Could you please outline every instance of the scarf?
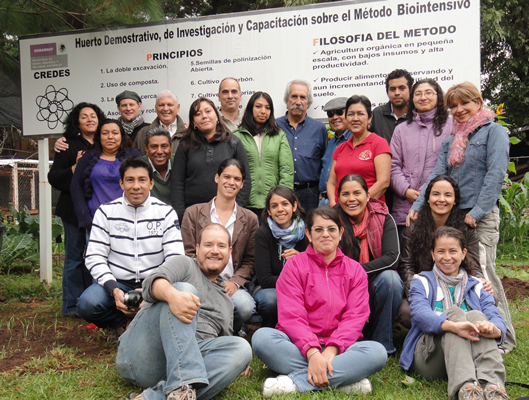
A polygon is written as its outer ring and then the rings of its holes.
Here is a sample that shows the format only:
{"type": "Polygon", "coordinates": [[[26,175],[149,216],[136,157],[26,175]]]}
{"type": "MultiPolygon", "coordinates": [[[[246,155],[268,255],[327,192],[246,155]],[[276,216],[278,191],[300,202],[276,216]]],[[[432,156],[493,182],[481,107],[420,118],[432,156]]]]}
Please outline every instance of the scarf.
{"type": "Polygon", "coordinates": [[[142,116],[138,114],[138,117],[132,121],[130,122],[125,122],[122,117],[118,118],[128,136],[132,136],[134,129],[142,124],[143,124],[144,120],[142,116]]]}
{"type": "Polygon", "coordinates": [[[358,262],[362,264],[363,263],[369,262],[369,249],[367,237],[367,221],[369,213],[366,206],[366,208],[362,222],[357,226],[352,219],[350,219],[353,229],[354,235],[360,242],[360,251],[359,258],[358,262]]]}
{"type": "Polygon", "coordinates": [[[291,226],[285,229],[279,227],[275,221],[271,217],[267,217],[267,221],[270,228],[273,236],[278,240],[279,244],[279,255],[281,258],[281,255],[285,249],[290,249],[294,248],[297,243],[302,240],[305,234],[305,223],[301,218],[297,217],[293,219],[291,226]]]}
{"type": "Polygon", "coordinates": [[[460,307],[464,299],[464,294],[468,279],[468,273],[461,267],[457,276],[446,276],[434,263],[433,271],[437,284],[441,288],[443,295],[443,310],[446,311],[453,306],[460,307]],[[454,301],[452,301],[452,297],[448,287],[451,286],[455,287],[454,296],[454,301]]]}
{"type": "Polygon", "coordinates": [[[484,109],[478,111],[467,121],[463,123],[459,123],[454,117],[453,124],[453,131],[454,139],[451,148],[451,153],[449,159],[449,165],[456,167],[461,165],[464,161],[464,156],[468,143],[468,136],[472,133],[480,129],[486,122],[494,120],[495,115],[493,111],[484,109]]]}

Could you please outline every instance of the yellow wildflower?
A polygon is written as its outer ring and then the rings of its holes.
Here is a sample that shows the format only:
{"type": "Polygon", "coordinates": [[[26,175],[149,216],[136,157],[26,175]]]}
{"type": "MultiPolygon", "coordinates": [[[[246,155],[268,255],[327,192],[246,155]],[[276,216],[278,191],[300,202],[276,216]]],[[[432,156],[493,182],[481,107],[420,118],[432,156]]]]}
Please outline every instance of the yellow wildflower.
{"type": "Polygon", "coordinates": [[[503,103],[497,107],[496,113],[497,115],[501,115],[502,111],[503,113],[504,103],[503,103]]]}

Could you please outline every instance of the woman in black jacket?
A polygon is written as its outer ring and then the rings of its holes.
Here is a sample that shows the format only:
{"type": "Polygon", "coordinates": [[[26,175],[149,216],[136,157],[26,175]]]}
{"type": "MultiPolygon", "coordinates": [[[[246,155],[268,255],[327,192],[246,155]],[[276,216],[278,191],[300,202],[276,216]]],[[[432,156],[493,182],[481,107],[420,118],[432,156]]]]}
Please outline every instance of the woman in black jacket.
{"type": "MultiPolygon", "coordinates": [[[[219,113],[213,102],[209,99],[202,97],[192,103],[189,114],[189,126],[175,154],[174,163],[172,170],[173,175],[171,179],[171,203],[178,215],[179,221],[183,221],[185,209],[191,205],[210,202],[216,194],[218,188],[214,178],[219,164],[226,159],[235,158],[242,162],[246,170],[249,171],[247,155],[243,145],[239,138],[235,137],[220,120],[219,113]]],[[[241,190],[237,196],[237,203],[244,208],[248,200],[251,188],[251,179],[248,175],[241,190]]]]}
{"type": "Polygon", "coordinates": [[[370,313],[369,320],[363,331],[365,336],[384,345],[388,354],[393,354],[396,350],[393,341],[393,334],[392,327],[402,300],[403,284],[396,271],[399,257],[399,245],[396,224],[385,203],[378,199],[370,197],[365,179],[359,175],[350,174],[343,177],[338,186],[338,202],[335,206],[344,227],[344,233],[340,242],[340,248],[345,255],[360,263],[368,276],[369,303],[370,313]]]}
{"type": "Polygon", "coordinates": [[[262,327],[274,328],[277,323],[277,304],[276,283],[286,261],[291,257],[307,249],[309,242],[305,234],[305,213],[292,189],[282,185],[277,185],[270,190],[265,201],[265,208],[261,217],[262,224],[255,232],[255,258],[256,286],[252,293],[256,302],[257,310],[263,319],[262,327]]]}
{"type": "Polygon", "coordinates": [[[72,178],[78,161],[89,146],[93,144],[95,134],[105,117],[103,111],[96,105],[83,102],[75,106],[67,117],[64,123],[65,128],[64,137],[69,147],[65,150],[55,154],[53,164],[48,176],[48,180],[53,187],[61,192],[55,212],[61,219],[64,227],[65,237],[65,255],[62,286],[63,290],[63,301],[62,312],[63,316],[76,315],[76,309],[77,299],[92,282],[92,278],[84,264],[84,252],[86,244],[86,232],[79,229],[77,218],[75,214],[70,189],[72,178]]]}

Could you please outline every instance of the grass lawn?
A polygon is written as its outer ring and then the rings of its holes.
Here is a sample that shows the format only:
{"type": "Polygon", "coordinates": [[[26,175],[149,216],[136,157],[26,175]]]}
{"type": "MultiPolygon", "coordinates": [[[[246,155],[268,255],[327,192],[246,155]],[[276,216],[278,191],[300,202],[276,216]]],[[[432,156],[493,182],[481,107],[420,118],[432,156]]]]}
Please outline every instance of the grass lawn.
{"type": "MultiPolygon", "coordinates": [[[[116,371],[114,364],[116,348],[106,343],[99,332],[86,330],[84,321],[60,318],[61,307],[60,292],[60,270],[55,270],[55,279],[50,290],[39,285],[37,273],[18,275],[0,275],[0,294],[7,299],[0,303],[0,372],[0,399],[70,399],[122,399],[130,392],[138,389],[123,380],[116,371]],[[52,335],[52,345],[41,350],[39,355],[31,357],[22,365],[6,370],[1,365],[10,359],[14,351],[22,352],[23,344],[33,337],[37,338],[52,335]],[[75,337],[80,342],[74,347],[63,344],[67,338],[75,337]]],[[[418,377],[412,385],[403,384],[407,376],[398,366],[398,357],[391,357],[383,370],[371,377],[374,391],[370,394],[354,396],[359,399],[446,399],[446,382],[428,382],[418,377]]],[[[514,352],[504,357],[507,373],[507,381],[529,383],[529,364],[527,360],[529,337],[529,299],[513,301],[510,305],[511,313],[517,336],[518,346],[514,352]]],[[[215,398],[220,399],[261,399],[261,387],[264,379],[276,375],[266,368],[261,361],[254,357],[252,364],[253,372],[250,378],[241,377],[215,398]]],[[[325,399],[344,399],[350,397],[337,391],[326,390],[302,395],[285,395],[280,398],[325,399]]],[[[512,399],[529,395],[529,389],[508,385],[507,390],[512,399]]],[[[405,333],[399,332],[396,337],[397,347],[402,347],[405,333]]],[[[28,352],[37,354],[36,349],[29,346],[28,352]]]]}

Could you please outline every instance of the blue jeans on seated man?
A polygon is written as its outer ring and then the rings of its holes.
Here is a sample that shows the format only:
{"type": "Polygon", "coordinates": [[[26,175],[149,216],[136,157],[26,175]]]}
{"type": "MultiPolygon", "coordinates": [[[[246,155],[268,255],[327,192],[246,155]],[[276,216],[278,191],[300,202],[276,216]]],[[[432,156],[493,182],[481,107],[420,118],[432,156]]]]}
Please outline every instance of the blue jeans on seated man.
{"type": "Polygon", "coordinates": [[[254,300],[245,288],[241,287],[230,297],[234,305],[234,319],[233,323],[234,335],[238,335],[238,334],[241,329],[242,325],[250,320],[256,309],[256,305],[254,300]]]}
{"type": "Polygon", "coordinates": [[[366,337],[383,345],[389,354],[393,354],[396,350],[393,344],[393,325],[402,301],[403,291],[403,283],[398,273],[394,270],[385,270],[369,280],[368,288],[369,296],[370,315],[368,322],[365,326],[363,332],[366,337]]]}
{"type": "MultiPolygon", "coordinates": [[[[195,332],[198,313],[190,324],[184,323],[174,316],[166,302],[159,302],[142,308],[120,339],[116,361],[116,366],[121,376],[133,384],[147,389],[142,394],[143,400],[165,400],[170,392],[184,385],[193,385],[199,399],[209,399],[213,397],[235,380],[250,364],[252,359],[252,351],[248,342],[241,337],[225,336],[203,340],[195,337],[195,332]]],[[[188,283],[180,282],[172,285],[178,290],[198,294],[194,286],[188,283]]]]}
{"type": "Polygon", "coordinates": [[[84,255],[86,244],[85,230],[78,227],[63,220],[64,232],[64,249],[65,253],[62,283],[63,295],[62,316],[75,315],[77,312],[77,300],[82,294],[92,283],[92,277],[84,263],[84,255]]]}
{"type": "MultiPolygon", "coordinates": [[[[311,385],[307,379],[308,362],[296,345],[292,343],[288,335],[278,330],[270,328],[261,328],[254,333],[252,340],[253,349],[257,357],[263,361],[270,369],[280,374],[288,375],[297,386],[298,392],[303,393],[307,391],[320,390],[319,388],[311,385]]],[[[387,354],[384,347],[379,343],[372,341],[360,341],[353,344],[343,353],[336,356],[332,363],[334,371],[333,376],[327,375],[330,384],[330,388],[334,388],[355,383],[384,368],[387,360],[387,354]]]]}
{"type": "Polygon", "coordinates": [[[277,324],[278,320],[277,303],[277,293],[275,288],[259,288],[254,295],[254,299],[256,303],[258,313],[262,316],[262,327],[267,327],[274,328],[277,324]]]}
{"type": "MultiPolygon", "coordinates": [[[[78,300],[77,305],[77,312],[79,316],[87,321],[96,325],[100,328],[118,328],[126,325],[127,317],[123,313],[116,308],[115,299],[110,295],[106,291],[101,285],[95,283],[88,287],[78,300]]],[[[117,285],[124,293],[141,287],[141,282],[127,281],[117,281],[117,285]]]]}

